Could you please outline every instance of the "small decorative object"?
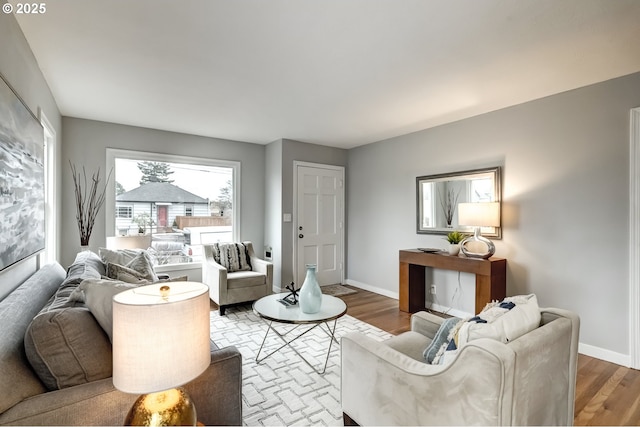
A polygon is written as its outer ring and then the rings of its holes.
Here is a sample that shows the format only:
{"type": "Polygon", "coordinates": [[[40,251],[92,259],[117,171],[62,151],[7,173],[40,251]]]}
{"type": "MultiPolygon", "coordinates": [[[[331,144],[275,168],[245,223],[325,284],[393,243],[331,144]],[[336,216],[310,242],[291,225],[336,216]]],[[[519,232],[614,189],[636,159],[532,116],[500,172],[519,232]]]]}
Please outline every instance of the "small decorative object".
{"type": "Polygon", "coordinates": [[[193,282],[174,282],[170,286],[157,284],[140,287],[119,293],[113,299],[113,383],[116,388],[126,393],[142,394],[134,404],[125,419],[125,425],[196,425],[197,417],[195,405],[182,386],[200,375],[210,365],[210,313],[208,288],[204,284],[193,282]]]}
{"type": "Polygon", "coordinates": [[[466,238],[460,243],[461,250],[466,257],[486,259],[490,258],[495,252],[495,246],[492,241],[481,236],[481,227],[500,227],[500,205],[496,202],[483,202],[479,203],[462,203],[458,205],[459,209],[459,224],[464,225],[475,226],[474,235],[466,238]]]}
{"type": "Polygon", "coordinates": [[[82,175],[77,171],[75,166],[69,161],[71,169],[74,185],[76,204],[76,217],[80,238],[80,243],[81,247],[88,247],[92,231],[98,214],[105,200],[106,187],[113,171],[110,172],[103,187],[100,188],[100,169],[91,176],[91,184],[88,184],[86,172],[83,166],[82,175]]]}
{"type": "Polygon", "coordinates": [[[458,231],[453,231],[448,233],[446,239],[449,243],[448,251],[450,255],[455,256],[459,254],[460,248],[460,243],[467,235],[458,231]]]}
{"type": "Polygon", "coordinates": [[[302,286],[300,289],[300,295],[299,300],[300,308],[303,313],[310,314],[316,313],[320,310],[322,301],[322,293],[315,274],[316,270],[316,265],[312,264],[306,264],[306,276],[302,286]]]}
{"type": "Polygon", "coordinates": [[[278,300],[278,301],[287,307],[290,307],[298,305],[298,294],[299,290],[297,290],[296,291],[294,282],[291,282],[291,284],[284,287],[291,292],[288,295],[283,298],[278,300]]]}

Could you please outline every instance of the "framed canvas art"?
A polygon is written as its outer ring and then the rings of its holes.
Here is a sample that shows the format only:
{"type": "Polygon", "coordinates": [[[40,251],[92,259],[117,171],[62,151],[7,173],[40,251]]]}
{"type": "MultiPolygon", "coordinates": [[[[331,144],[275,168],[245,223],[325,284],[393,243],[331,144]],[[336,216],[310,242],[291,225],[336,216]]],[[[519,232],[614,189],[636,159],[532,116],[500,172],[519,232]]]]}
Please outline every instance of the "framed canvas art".
{"type": "Polygon", "coordinates": [[[5,80],[0,75],[0,271],[44,249],[45,245],[44,137],[43,127],[5,80]]]}

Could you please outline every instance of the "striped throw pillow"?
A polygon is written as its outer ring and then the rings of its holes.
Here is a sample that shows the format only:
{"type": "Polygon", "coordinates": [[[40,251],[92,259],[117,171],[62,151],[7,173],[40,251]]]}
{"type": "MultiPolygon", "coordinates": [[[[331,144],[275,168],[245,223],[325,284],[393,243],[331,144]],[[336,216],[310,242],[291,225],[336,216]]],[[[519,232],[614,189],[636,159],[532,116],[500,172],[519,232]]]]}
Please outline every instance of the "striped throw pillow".
{"type": "Polygon", "coordinates": [[[252,270],[250,259],[246,245],[242,243],[215,243],[213,246],[213,250],[214,258],[217,262],[228,270],[228,272],[243,271],[248,271],[252,270]]]}

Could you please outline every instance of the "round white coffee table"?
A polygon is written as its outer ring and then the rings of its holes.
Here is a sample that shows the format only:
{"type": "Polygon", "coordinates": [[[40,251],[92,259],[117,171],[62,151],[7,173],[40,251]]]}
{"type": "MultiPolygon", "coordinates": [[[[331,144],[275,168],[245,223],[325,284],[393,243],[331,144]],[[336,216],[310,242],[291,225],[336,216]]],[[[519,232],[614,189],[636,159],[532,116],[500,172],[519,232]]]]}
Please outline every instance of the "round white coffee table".
{"type": "Polygon", "coordinates": [[[288,307],[278,301],[285,297],[287,293],[269,295],[258,300],[253,305],[253,310],[268,326],[261,346],[256,356],[256,362],[260,363],[283,348],[288,346],[318,374],[324,374],[332,345],[335,340],[335,331],[338,319],[346,314],[348,308],[342,299],[323,294],[321,308],[319,312],[312,314],[303,313],[298,305],[288,307]],[[321,370],[311,364],[291,343],[321,325],[325,326],[321,328],[329,337],[329,343],[323,369],[321,370]],[[260,359],[260,354],[271,330],[285,343],[260,359]],[[295,327],[284,332],[280,332],[272,326],[274,322],[278,323],[295,325],[295,327]],[[286,336],[303,325],[312,325],[288,341],[286,336]]]}

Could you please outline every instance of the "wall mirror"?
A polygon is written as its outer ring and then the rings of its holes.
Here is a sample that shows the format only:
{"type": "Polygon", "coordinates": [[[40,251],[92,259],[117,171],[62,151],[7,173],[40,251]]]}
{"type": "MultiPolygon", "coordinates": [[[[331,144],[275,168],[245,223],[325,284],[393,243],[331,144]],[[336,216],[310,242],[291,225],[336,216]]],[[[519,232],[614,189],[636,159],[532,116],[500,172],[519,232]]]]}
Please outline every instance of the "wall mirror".
{"type": "MultiPolygon", "coordinates": [[[[467,226],[459,226],[458,221],[458,204],[473,202],[501,202],[501,167],[496,167],[435,175],[416,177],[417,205],[417,234],[445,234],[454,230],[473,233],[473,227],[467,226]]],[[[501,239],[501,227],[482,227],[481,231],[483,236],[497,239],[501,239]]]]}

